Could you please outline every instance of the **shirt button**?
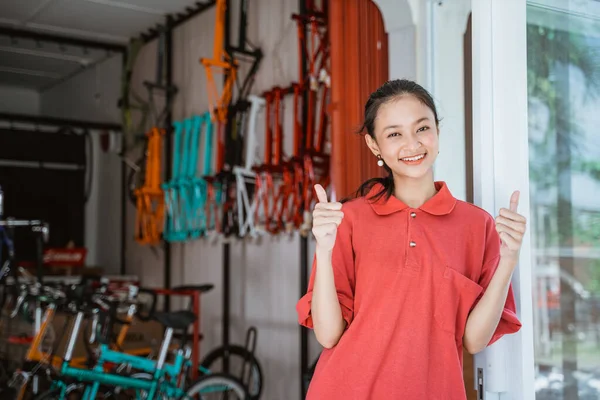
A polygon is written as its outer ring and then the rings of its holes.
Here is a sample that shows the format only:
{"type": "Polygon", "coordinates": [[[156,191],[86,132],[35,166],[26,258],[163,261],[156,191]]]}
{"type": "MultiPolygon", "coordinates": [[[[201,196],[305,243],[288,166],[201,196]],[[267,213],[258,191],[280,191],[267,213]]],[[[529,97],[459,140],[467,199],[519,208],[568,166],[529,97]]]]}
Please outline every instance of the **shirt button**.
{"type": "Polygon", "coordinates": [[[414,212],[413,212],[409,215],[413,218],[416,218],[417,214],[414,212]]]}
{"type": "Polygon", "coordinates": [[[409,243],[410,247],[416,247],[416,243],[413,241],[412,241],[409,243]]]}

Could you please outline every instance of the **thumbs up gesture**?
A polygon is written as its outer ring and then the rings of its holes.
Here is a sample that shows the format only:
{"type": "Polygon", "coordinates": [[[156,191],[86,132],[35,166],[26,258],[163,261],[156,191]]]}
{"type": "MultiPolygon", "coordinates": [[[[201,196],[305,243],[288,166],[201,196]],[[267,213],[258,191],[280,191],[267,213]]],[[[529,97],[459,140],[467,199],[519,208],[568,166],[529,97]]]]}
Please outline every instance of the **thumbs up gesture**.
{"type": "Polygon", "coordinates": [[[496,229],[500,236],[502,242],[500,251],[501,257],[511,259],[516,264],[518,260],[520,249],[522,244],[522,240],[526,231],[526,218],[517,213],[520,192],[516,191],[511,196],[509,209],[503,208],[500,209],[499,215],[496,219],[496,229]]]}
{"type": "Polygon", "coordinates": [[[342,204],[338,202],[328,202],[326,191],[320,184],[314,186],[318,201],[313,211],[313,226],[312,231],[316,239],[318,249],[324,251],[331,251],[334,246],[337,233],[337,229],[343,219],[342,204]]]}

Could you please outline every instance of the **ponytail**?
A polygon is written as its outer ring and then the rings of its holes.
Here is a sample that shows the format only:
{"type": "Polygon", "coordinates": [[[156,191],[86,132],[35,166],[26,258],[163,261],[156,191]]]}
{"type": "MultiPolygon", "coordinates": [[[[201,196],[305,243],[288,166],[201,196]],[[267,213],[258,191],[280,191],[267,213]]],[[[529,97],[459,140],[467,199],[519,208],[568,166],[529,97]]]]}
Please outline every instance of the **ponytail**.
{"type": "Polygon", "coordinates": [[[388,166],[383,164],[388,176],[371,178],[362,183],[356,191],[352,195],[341,200],[340,202],[344,203],[354,198],[362,197],[366,197],[374,186],[378,184],[383,185],[382,189],[366,200],[373,201],[377,201],[382,198],[389,199],[393,194],[395,189],[393,175],[391,170],[388,166]]]}

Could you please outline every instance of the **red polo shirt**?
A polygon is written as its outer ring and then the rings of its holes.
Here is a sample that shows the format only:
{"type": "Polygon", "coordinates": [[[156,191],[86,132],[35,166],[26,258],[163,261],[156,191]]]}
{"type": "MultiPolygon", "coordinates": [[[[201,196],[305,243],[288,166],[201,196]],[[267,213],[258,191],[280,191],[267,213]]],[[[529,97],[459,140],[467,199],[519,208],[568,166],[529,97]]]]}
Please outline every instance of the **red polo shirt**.
{"type": "MultiPolygon", "coordinates": [[[[437,193],[419,208],[410,208],[393,196],[373,202],[362,197],[343,204],[344,218],[338,229],[332,260],[338,297],[347,328],[336,346],[322,352],[307,394],[309,400],[385,400],[389,399],[424,400],[462,400],[466,398],[462,367],[463,335],[468,315],[483,294],[497,267],[500,255],[500,242],[493,217],[482,209],[454,198],[444,182],[435,182],[437,193]]],[[[505,334],[517,332],[521,325],[515,313],[515,303],[511,286],[502,316],[490,344],[505,334]]],[[[313,328],[310,307],[316,263],[313,267],[307,294],[296,304],[300,324],[313,328]]],[[[378,192],[382,187],[377,184],[366,198],[378,192]]]]}

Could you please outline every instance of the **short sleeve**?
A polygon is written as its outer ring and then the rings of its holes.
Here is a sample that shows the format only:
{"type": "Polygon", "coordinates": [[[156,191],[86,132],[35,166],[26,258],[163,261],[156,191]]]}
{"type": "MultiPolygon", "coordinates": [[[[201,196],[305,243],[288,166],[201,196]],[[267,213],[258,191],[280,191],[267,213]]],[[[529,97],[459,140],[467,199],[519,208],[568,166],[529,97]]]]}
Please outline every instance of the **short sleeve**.
{"type": "MultiPolygon", "coordinates": [[[[497,269],[500,259],[500,249],[501,241],[498,233],[495,227],[495,221],[491,217],[491,221],[488,225],[486,235],[484,263],[482,268],[482,272],[478,283],[484,290],[480,295],[477,301],[482,297],[497,269]]],[[[515,333],[519,331],[522,325],[516,314],[516,308],[512,284],[510,284],[503,311],[497,327],[488,345],[489,346],[505,335],[515,333]]]]}
{"type": "MultiPolygon", "coordinates": [[[[346,322],[346,327],[348,327],[352,321],[354,316],[354,289],[355,285],[354,256],[352,245],[351,228],[351,222],[348,214],[345,209],[345,215],[338,229],[337,235],[332,254],[332,265],[334,273],[334,279],[339,302],[343,317],[346,322]]],[[[317,268],[316,257],[315,255],[307,292],[297,303],[296,308],[299,324],[311,329],[313,328],[313,323],[311,313],[311,303],[315,277],[317,268]]]]}

